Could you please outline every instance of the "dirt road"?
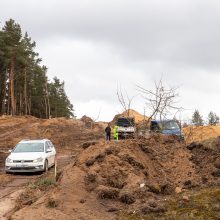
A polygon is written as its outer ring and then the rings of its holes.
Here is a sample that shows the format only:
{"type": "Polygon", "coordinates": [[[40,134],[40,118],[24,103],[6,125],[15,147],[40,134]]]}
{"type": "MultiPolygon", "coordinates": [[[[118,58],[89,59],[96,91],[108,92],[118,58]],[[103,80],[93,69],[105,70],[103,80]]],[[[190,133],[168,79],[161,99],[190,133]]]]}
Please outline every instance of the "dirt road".
{"type": "MultiPolygon", "coordinates": [[[[30,116],[24,117],[11,117],[7,116],[5,117],[0,117],[0,219],[6,219],[15,211],[16,205],[19,205],[18,199],[27,194],[27,192],[31,188],[27,186],[38,184],[41,180],[50,179],[54,179],[54,174],[53,176],[54,169],[50,169],[47,175],[43,174],[26,174],[6,175],[4,172],[4,167],[5,159],[8,154],[8,150],[14,147],[21,139],[44,139],[46,138],[51,140],[55,146],[57,151],[58,169],[58,174],[68,164],[74,161],[74,156],[82,149],[81,147],[85,142],[99,139],[103,137],[103,126],[92,122],[93,126],[86,127],[86,122],[80,120],[72,119],[67,120],[66,118],[55,118],[47,120],[39,119],[30,116]]],[[[41,190],[41,194],[48,191],[47,187],[45,191],[41,190]]],[[[34,195],[28,195],[27,197],[31,199],[34,195]]]]}
{"type": "MultiPolygon", "coordinates": [[[[6,158],[7,154],[1,152],[0,155],[0,183],[1,181],[0,190],[0,219],[4,220],[8,218],[13,212],[16,206],[16,201],[22,193],[24,193],[27,188],[27,185],[29,185],[35,182],[45,174],[40,173],[32,174],[31,173],[27,174],[4,174],[4,159],[6,158]]],[[[73,157],[69,155],[63,154],[58,154],[57,159],[58,169],[61,170],[65,166],[71,161],[73,160],[73,157]]],[[[51,168],[49,172],[54,172],[54,168],[51,168]]]]}

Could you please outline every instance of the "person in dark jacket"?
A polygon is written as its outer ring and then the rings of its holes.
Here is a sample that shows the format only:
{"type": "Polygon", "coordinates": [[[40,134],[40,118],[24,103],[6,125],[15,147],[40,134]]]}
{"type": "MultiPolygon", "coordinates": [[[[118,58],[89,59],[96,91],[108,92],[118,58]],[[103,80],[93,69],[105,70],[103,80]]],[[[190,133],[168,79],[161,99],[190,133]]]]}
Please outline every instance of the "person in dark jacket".
{"type": "Polygon", "coordinates": [[[106,136],[106,140],[109,141],[111,140],[111,128],[109,123],[108,125],[105,129],[106,136]]]}

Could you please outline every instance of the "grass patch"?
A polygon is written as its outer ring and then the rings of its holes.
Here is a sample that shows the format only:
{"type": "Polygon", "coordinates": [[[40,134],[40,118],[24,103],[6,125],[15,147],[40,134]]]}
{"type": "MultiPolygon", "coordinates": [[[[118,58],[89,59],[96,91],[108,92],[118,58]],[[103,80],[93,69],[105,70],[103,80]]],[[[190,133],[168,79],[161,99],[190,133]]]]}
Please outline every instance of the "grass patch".
{"type": "Polygon", "coordinates": [[[50,186],[56,186],[56,181],[54,179],[46,178],[45,179],[41,179],[34,183],[29,186],[31,189],[35,189],[39,188],[43,189],[41,188],[46,188],[50,186]]]}
{"type": "Polygon", "coordinates": [[[220,219],[220,187],[216,187],[218,188],[213,188],[203,189],[199,191],[193,191],[189,193],[189,201],[184,203],[182,201],[182,195],[179,196],[167,202],[166,206],[167,210],[164,214],[155,213],[150,213],[147,215],[135,214],[129,215],[125,213],[119,215],[119,220],[152,220],[156,219],[167,220],[215,220],[220,219]]]}
{"type": "Polygon", "coordinates": [[[168,206],[169,210],[166,214],[167,219],[187,219],[191,220],[204,219],[220,219],[220,188],[214,188],[210,189],[205,189],[199,192],[196,192],[191,195],[188,203],[182,204],[180,198],[176,200],[171,201],[168,206]]]}

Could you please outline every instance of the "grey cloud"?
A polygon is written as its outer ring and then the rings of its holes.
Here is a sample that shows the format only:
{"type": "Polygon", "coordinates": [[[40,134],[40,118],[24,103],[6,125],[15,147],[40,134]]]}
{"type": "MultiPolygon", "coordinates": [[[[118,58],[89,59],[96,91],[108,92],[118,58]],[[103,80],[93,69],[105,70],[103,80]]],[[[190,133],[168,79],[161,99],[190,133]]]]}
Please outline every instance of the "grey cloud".
{"type": "MultiPolygon", "coordinates": [[[[30,1],[21,1],[26,4],[16,5],[23,16],[18,17],[22,21],[28,19],[28,27],[36,37],[50,38],[54,36],[62,37],[77,38],[83,39],[110,45],[128,61],[141,60],[163,61],[171,64],[175,62],[183,66],[197,66],[214,69],[219,68],[218,58],[220,55],[220,46],[219,42],[220,36],[220,31],[218,27],[220,20],[220,4],[216,1],[204,1],[199,0],[193,1],[188,0],[174,1],[170,0],[166,1],[130,1],[102,1],[98,0],[94,1],[40,1],[30,1]]],[[[11,5],[9,0],[7,5],[11,5]]]]}
{"type": "Polygon", "coordinates": [[[196,104],[202,108],[204,101],[202,97],[209,98],[209,103],[214,102],[214,93],[220,93],[218,83],[220,68],[220,46],[219,42],[220,36],[219,24],[220,20],[220,2],[216,0],[138,0],[82,0],[78,1],[64,0],[1,0],[0,5],[1,26],[6,19],[13,18],[21,25],[23,30],[28,32],[37,43],[37,48],[49,70],[50,76],[57,75],[66,81],[67,92],[73,102],[85,103],[94,100],[103,100],[109,103],[116,103],[117,99],[115,95],[117,84],[121,84],[131,94],[136,94],[135,84],[139,84],[150,88],[154,79],[160,78],[162,74],[169,85],[180,85],[183,96],[183,104],[192,109],[195,98],[200,94],[196,104]],[[194,94],[190,100],[190,93],[194,94]]]}

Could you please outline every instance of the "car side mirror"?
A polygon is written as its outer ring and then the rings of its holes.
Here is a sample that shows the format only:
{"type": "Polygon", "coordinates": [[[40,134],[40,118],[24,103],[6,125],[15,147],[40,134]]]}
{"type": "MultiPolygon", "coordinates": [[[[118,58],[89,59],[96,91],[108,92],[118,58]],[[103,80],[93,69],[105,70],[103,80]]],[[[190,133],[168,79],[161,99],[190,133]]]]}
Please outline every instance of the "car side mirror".
{"type": "Polygon", "coordinates": [[[49,149],[45,152],[48,153],[53,152],[51,151],[53,150],[49,149]]]}
{"type": "Polygon", "coordinates": [[[8,152],[10,153],[14,150],[11,149],[9,149],[8,152]]]}

